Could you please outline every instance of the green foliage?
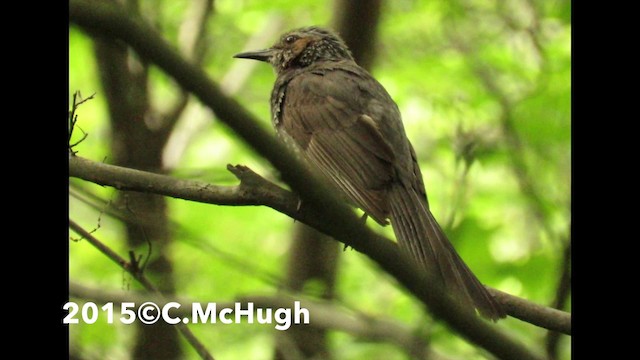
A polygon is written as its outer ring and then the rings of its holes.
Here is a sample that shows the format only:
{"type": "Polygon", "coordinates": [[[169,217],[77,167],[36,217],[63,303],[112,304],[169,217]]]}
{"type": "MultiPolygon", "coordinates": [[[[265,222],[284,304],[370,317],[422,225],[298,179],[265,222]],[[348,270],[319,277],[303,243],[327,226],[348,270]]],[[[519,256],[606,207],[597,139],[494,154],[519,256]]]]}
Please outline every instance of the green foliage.
{"type": "MultiPolygon", "coordinates": [[[[399,105],[408,134],[419,156],[433,213],[446,228],[460,254],[484,283],[542,304],[552,304],[560,272],[562,248],[569,238],[571,186],[571,98],[570,3],[566,1],[401,1],[385,2],[380,25],[377,58],[372,71],[399,105]]],[[[285,273],[292,220],[268,208],[215,206],[169,199],[169,210],[173,239],[171,250],[178,295],[199,301],[231,301],[245,294],[275,294],[285,273]]],[[[350,249],[342,254],[337,283],[337,303],[373,316],[392,319],[430,335],[434,350],[460,358],[484,358],[475,348],[450,335],[448,328],[433,324],[417,302],[362,255],[350,249]]],[[[242,50],[249,37],[264,30],[269,21],[281,21],[281,30],[313,24],[330,25],[333,8],[321,2],[307,0],[247,1],[216,1],[206,38],[209,49],[202,65],[214,81],[220,81],[237,61],[231,57],[242,50]]],[[[202,108],[192,116],[206,121],[190,140],[171,171],[175,177],[201,179],[221,186],[238,182],[226,171],[226,164],[243,164],[275,182],[279,177],[259,155],[252,152],[202,108]]],[[[84,96],[97,95],[78,109],[78,124],[89,136],[76,148],[80,156],[99,161],[110,159],[108,113],[98,76],[91,38],[72,26],[69,32],[69,96],[79,89],[84,96]]],[[[270,359],[273,354],[273,326],[261,325],[219,325],[192,325],[192,329],[218,359],[270,359]]],[[[135,281],[84,241],[71,242],[69,272],[71,280],[94,287],[126,291],[136,288],[135,281]]],[[[72,188],[81,187],[103,199],[95,209],[70,195],[70,217],[88,229],[98,228],[93,234],[124,257],[128,251],[119,222],[103,212],[114,197],[114,190],[73,180],[72,188]]],[[[70,326],[71,347],[89,358],[122,358],[131,344],[132,326],[100,323],[70,326]]],[[[267,65],[259,65],[234,97],[269,126],[269,99],[274,74],[267,65]]],[[[337,359],[398,359],[407,357],[394,345],[357,341],[345,333],[330,333],[330,343],[337,359]]],[[[175,45],[188,1],[140,2],[147,15],[160,25],[160,32],[175,45]]],[[[180,94],[170,79],[154,67],[149,81],[154,104],[168,104],[180,94]]],[[[545,331],[510,318],[498,325],[532,347],[542,348],[545,331]]],[[[567,341],[561,343],[563,359],[571,357],[567,341]]],[[[369,221],[370,225],[392,238],[392,232],[369,221]]],[[[191,349],[184,351],[191,360],[199,357],[191,349]]]]}

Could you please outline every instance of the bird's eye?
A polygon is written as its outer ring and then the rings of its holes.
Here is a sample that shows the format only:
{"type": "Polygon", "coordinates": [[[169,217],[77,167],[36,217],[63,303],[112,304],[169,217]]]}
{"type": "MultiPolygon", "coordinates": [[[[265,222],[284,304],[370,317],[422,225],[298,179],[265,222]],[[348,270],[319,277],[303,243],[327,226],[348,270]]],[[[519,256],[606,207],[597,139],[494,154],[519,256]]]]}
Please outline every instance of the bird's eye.
{"type": "Polygon", "coordinates": [[[294,43],[295,41],[296,39],[297,41],[297,36],[291,35],[290,35],[285,38],[285,43],[290,44],[294,43]]]}

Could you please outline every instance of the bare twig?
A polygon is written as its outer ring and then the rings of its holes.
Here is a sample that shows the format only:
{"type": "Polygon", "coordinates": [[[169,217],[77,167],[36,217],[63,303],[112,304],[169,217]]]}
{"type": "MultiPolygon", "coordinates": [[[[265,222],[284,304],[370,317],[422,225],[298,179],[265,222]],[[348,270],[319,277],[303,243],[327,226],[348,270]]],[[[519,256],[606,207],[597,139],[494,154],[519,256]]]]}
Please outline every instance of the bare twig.
{"type": "MultiPolygon", "coordinates": [[[[259,279],[265,283],[277,288],[282,282],[279,275],[261,266],[257,260],[239,256],[220,248],[207,239],[191,231],[186,227],[175,221],[170,220],[171,232],[177,235],[177,240],[183,242],[199,251],[216,257],[241,273],[246,274],[259,279]]],[[[106,215],[116,220],[142,226],[148,226],[149,222],[144,219],[137,217],[125,216],[122,211],[113,205],[111,200],[104,199],[81,186],[70,187],[70,195],[87,205],[99,213],[98,224],[102,215],[106,215]]]]}
{"type": "Polygon", "coordinates": [[[75,154],[76,152],[72,149],[87,138],[88,134],[78,127],[83,134],[81,139],[72,144],[71,139],[74,131],[77,125],[77,116],[76,111],[78,107],[87,101],[93,99],[95,95],[95,93],[84,99],[77,100],[82,97],[79,91],[75,91],[73,95],[73,99],[72,108],[69,112],[68,125],[68,148],[70,153],[75,154]]]}
{"type": "MultiPolygon", "coordinates": [[[[164,295],[150,282],[134,263],[127,261],[121,257],[114,251],[100,241],[87,231],[69,218],[69,227],[75,232],[114,262],[124,269],[146,289],[154,294],[160,299],[164,299],[164,295]]],[[[208,360],[214,360],[213,356],[209,353],[205,346],[199,341],[186,325],[182,323],[174,324],[178,330],[203,359],[208,360]]]]}

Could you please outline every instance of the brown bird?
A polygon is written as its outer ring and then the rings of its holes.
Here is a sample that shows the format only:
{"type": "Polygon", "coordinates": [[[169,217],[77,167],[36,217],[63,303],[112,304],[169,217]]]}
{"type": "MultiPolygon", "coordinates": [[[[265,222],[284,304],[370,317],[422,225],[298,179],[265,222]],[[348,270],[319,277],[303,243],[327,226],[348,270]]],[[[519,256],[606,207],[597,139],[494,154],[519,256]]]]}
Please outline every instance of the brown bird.
{"type": "Polygon", "coordinates": [[[459,256],[430,211],[422,176],[413,147],[406,136],[398,107],[381,84],[355,62],[343,40],[333,32],[319,27],[306,27],[287,32],[269,49],[240,53],[233,57],[258,60],[270,63],[278,75],[271,95],[271,109],[273,125],[281,139],[294,146],[314,171],[324,177],[348,200],[381,225],[387,225],[390,220],[400,247],[421,266],[436,276],[450,293],[464,304],[475,308],[485,317],[494,320],[505,317],[505,313],[459,256]]]}

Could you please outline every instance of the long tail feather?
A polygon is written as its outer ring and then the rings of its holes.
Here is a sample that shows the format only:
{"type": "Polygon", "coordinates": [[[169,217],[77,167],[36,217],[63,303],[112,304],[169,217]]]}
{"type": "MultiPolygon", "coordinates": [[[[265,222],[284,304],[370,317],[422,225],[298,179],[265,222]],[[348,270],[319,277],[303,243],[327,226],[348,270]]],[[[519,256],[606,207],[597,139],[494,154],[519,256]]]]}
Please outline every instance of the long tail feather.
{"type": "Polygon", "coordinates": [[[476,308],[482,316],[495,321],[506,316],[504,311],[483,286],[457,253],[428,208],[425,200],[421,198],[414,190],[406,188],[400,184],[394,186],[389,195],[391,210],[391,221],[400,247],[409,253],[413,259],[431,273],[436,275],[455,298],[476,308]]]}

